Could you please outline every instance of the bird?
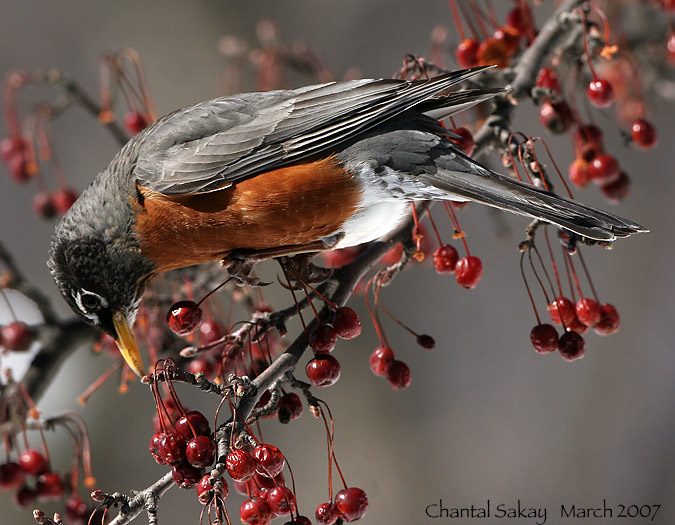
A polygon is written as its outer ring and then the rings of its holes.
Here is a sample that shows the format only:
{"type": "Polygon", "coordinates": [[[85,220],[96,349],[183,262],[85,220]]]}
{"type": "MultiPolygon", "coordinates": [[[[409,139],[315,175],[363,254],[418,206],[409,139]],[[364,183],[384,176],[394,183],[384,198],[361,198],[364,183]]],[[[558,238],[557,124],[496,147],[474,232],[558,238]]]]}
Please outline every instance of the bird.
{"type": "Polygon", "coordinates": [[[243,262],[350,247],[379,239],[399,226],[409,215],[411,201],[472,201],[541,220],[588,239],[608,241],[648,230],[635,223],[496,173],[464,154],[438,120],[502,93],[503,89],[453,88],[486,68],[478,67],[420,80],[366,79],[318,84],[295,89],[238,94],[195,104],[163,116],[128,141],[102,172],[95,178],[56,226],[50,248],[48,266],[65,301],[85,322],[112,336],[129,367],[140,377],[145,371],[133,328],[144,290],[154,276],[172,270],[211,261],[243,262]]]}

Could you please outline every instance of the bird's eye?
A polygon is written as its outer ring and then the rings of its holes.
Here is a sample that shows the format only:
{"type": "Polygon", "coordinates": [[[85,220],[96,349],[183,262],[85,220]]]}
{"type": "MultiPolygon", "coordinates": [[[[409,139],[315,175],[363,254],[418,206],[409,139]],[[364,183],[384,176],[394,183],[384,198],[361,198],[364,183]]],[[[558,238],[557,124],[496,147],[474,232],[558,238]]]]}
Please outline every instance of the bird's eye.
{"type": "Polygon", "coordinates": [[[86,310],[90,312],[99,310],[102,306],[102,302],[101,297],[95,294],[87,292],[85,292],[80,295],[80,302],[82,307],[86,310]]]}

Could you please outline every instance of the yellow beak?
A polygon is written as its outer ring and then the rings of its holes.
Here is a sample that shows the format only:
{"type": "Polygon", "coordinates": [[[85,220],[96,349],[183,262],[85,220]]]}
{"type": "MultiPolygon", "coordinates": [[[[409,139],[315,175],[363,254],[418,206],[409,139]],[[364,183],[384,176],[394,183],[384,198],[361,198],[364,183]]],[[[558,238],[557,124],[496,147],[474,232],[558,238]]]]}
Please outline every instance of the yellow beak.
{"type": "Polygon", "coordinates": [[[126,362],[133,371],[141,378],[144,374],[144,369],[141,354],[135,337],[132,330],[129,326],[125,316],[122,312],[114,312],[113,317],[113,324],[117,335],[116,342],[121,353],[126,362]]]}

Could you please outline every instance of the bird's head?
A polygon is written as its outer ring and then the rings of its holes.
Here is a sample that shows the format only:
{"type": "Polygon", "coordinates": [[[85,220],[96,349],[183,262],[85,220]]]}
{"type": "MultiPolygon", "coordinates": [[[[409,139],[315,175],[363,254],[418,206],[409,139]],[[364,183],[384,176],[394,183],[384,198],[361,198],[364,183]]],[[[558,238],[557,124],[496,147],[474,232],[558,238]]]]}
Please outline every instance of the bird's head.
{"type": "Polygon", "coordinates": [[[120,195],[107,190],[106,178],[99,176],[90,187],[85,190],[56,228],[52,241],[48,265],[61,294],[74,312],[90,325],[108,334],[114,338],[123,357],[134,372],[141,377],[144,372],[142,360],[133,330],[133,326],[144,290],[154,271],[152,263],[142,253],[135,238],[133,207],[127,195],[120,195]]]}
{"type": "Polygon", "coordinates": [[[134,335],[133,327],[143,293],[151,274],[141,254],[127,250],[120,250],[97,239],[61,239],[55,238],[52,247],[49,267],[62,295],[73,311],[89,324],[113,337],[122,355],[132,370],[140,377],[145,373],[139,348],[134,335]]]}

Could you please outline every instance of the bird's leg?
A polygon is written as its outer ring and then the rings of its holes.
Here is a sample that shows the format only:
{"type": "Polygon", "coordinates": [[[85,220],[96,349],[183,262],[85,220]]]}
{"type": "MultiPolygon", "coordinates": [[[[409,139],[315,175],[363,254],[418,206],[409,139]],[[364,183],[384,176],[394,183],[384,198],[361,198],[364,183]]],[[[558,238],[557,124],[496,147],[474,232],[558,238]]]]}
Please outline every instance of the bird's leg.
{"type": "Polygon", "coordinates": [[[286,270],[286,274],[290,277],[292,281],[299,281],[308,284],[313,284],[322,283],[329,279],[333,273],[333,268],[326,268],[314,265],[311,261],[317,254],[315,251],[314,253],[306,253],[300,254],[287,258],[279,258],[279,262],[286,270]]]}

